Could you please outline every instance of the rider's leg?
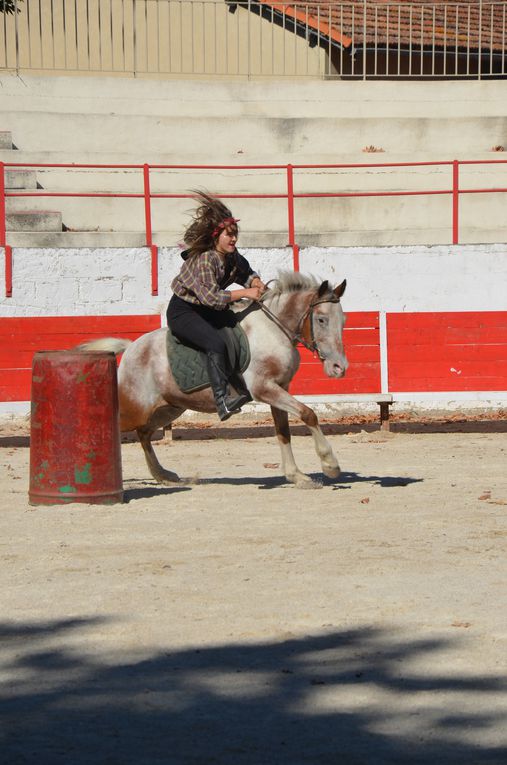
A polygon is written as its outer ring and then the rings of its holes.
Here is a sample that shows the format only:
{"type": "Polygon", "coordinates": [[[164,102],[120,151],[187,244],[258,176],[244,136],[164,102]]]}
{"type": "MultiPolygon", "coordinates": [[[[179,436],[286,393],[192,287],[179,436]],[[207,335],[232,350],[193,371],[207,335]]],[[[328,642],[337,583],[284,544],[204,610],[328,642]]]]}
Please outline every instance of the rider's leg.
{"type": "Polygon", "coordinates": [[[209,320],[213,320],[215,312],[211,310],[205,311],[194,305],[173,296],[170,302],[168,310],[168,323],[174,335],[184,342],[192,345],[204,351],[207,356],[207,366],[212,390],[220,419],[224,420],[229,418],[232,414],[238,412],[242,404],[249,400],[243,395],[232,395],[229,386],[229,368],[225,342],[218,331],[209,320]]]}
{"type": "Polygon", "coordinates": [[[227,419],[233,414],[238,412],[242,404],[246,403],[245,397],[240,395],[234,396],[230,391],[225,352],[225,348],[220,352],[213,350],[207,350],[207,365],[210,381],[216,404],[219,417],[222,421],[227,419]]]}
{"type": "Polygon", "coordinates": [[[238,394],[241,399],[241,406],[252,401],[253,397],[247,387],[243,376],[240,371],[233,370],[229,375],[229,380],[231,384],[238,394]]]}

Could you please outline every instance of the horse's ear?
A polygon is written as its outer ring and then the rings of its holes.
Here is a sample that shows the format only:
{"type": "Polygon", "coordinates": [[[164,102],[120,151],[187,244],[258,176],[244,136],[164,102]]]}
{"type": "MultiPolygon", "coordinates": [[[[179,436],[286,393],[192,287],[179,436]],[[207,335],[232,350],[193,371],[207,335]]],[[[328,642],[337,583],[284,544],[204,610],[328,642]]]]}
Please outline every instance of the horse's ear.
{"type": "Polygon", "coordinates": [[[329,292],[329,284],[328,280],[324,280],[321,284],[318,290],[318,297],[320,298],[328,292],[329,292]]]}
{"type": "Polygon", "coordinates": [[[344,294],[347,282],[346,283],[346,279],[344,279],[343,282],[334,289],[334,293],[338,299],[344,294]]]}

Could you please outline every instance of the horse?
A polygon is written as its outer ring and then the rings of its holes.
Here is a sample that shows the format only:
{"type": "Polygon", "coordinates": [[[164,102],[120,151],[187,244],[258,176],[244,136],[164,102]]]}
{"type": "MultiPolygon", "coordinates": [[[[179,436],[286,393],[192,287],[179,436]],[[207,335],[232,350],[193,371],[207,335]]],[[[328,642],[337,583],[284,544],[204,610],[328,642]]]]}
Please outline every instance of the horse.
{"type": "MultiPolygon", "coordinates": [[[[254,400],[270,405],[281,456],[282,468],[287,481],[300,488],[315,487],[314,481],[297,467],[292,450],[288,414],[298,417],[309,428],[325,476],[336,479],[340,473],[338,461],[320,427],[315,411],[288,393],[289,384],[298,370],[300,359],[296,346],[299,342],[320,357],[326,375],[331,378],[343,378],[348,366],[342,338],[345,319],[340,300],[345,290],[346,280],[333,289],[328,282],[294,272],[282,271],[271,283],[258,302],[247,301],[248,309],[237,303],[231,307],[247,337],[250,351],[250,360],[244,378],[254,400]]],[[[149,470],[155,480],[167,486],[182,482],[177,474],[162,467],[154,451],[151,440],[155,430],[170,426],[186,409],[204,413],[217,412],[210,387],[185,394],[175,382],[168,360],[167,328],[160,328],[131,341],[118,338],[104,338],[80,345],[80,350],[107,350],[123,354],[118,371],[118,388],[121,431],[136,431],[143,449],[149,470]]]]}

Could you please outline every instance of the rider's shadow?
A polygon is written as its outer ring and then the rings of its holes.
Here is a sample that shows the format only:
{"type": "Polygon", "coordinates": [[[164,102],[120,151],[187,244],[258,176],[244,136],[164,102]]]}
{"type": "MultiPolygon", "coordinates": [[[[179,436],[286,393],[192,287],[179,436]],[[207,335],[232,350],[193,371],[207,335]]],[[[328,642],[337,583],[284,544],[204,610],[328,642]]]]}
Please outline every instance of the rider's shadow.
{"type": "MultiPolygon", "coordinates": [[[[158,484],[150,484],[143,480],[137,482],[142,484],[142,486],[124,489],[123,496],[123,503],[126,504],[133,501],[167,495],[171,495],[191,490],[191,485],[176,485],[173,487],[169,487],[158,484]]],[[[129,480],[129,484],[131,484],[138,481],[129,480]]]]}
{"type": "MultiPolygon", "coordinates": [[[[330,479],[320,474],[320,480],[324,486],[330,486],[334,489],[350,489],[354,483],[366,483],[386,488],[405,487],[411,484],[416,483],[423,482],[425,478],[416,478],[404,476],[378,476],[374,475],[366,476],[356,473],[343,471],[337,479],[330,479]]],[[[312,474],[311,477],[315,480],[319,480],[319,474],[312,474]]]]}
{"type": "Polygon", "coordinates": [[[232,477],[210,478],[197,479],[195,483],[199,485],[219,485],[242,486],[258,486],[259,489],[270,489],[288,487],[292,486],[284,476],[260,477],[249,476],[251,477],[234,478],[232,477]]]}

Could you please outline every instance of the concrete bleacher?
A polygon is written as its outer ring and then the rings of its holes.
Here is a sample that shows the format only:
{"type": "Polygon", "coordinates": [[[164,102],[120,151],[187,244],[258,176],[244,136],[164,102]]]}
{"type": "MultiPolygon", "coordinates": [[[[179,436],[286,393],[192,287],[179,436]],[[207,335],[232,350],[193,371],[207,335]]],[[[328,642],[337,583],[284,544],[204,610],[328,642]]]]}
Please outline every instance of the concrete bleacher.
{"type": "MultiPolygon", "coordinates": [[[[1,83],[0,161],[23,163],[91,164],[248,165],[488,160],[502,158],[501,147],[507,148],[507,105],[500,82],[339,82],[276,80],[242,82],[55,76],[43,77],[2,74],[1,83]]],[[[340,245],[447,243],[451,237],[451,197],[438,195],[385,198],[296,200],[296,240],[301,244],[340,245]]],[[[8,198],[7,224],[9,243],[15,246],[137,246],[144,243],[144,208],[142,199],[47,197],[8,198]]],[[[440,190],[451,189],[451,166],[383,169],[296,170],[295,193],[316,193],[358,191],[440,190]]],[[[287,191],[285,170],[173,170],[151,171],[151,192],[183,194],[201,186],[215,193],[283,194],[287,191]]],[[[36,189],[40,192],[95,192],[142,193],[143,186],[141,170],[59,169],[7,170],[6,185],[9,190],[36,189]]],[[[287,204],[285,199],[239,199],[229,201],[241,221],[243,246],[280,246],[287,243],[287,204]]],[[[460,242],[506,241],[507,235],[503,194],[464,194],[460,200],[460,242]]],[[[180,240],[190,202],[186,199],[152,201],[153,238],[159,245],[174,245],[180,240]]],[[[505,187],[505,165],[471,165],[461,169],[461,186],[467,188],[505,187]]]]}

